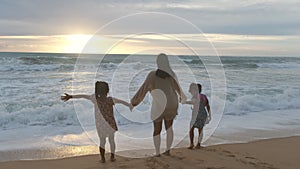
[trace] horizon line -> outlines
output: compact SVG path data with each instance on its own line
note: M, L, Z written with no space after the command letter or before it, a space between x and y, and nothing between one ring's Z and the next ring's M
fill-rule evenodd
M112 53L108 54L100 53L77 53L59 52L46 52L40 51L42 52L34 51L30 52L26 51L23 52L19 51L0 51L0 53L20 53L42 54L60 54L77 55L81 55L79 54L88 55L138 55L136 56L141 55L155 56L159 54L146 54L148 53L142 54L135 54L117 53ZM294 55L288 56L270 55L198 55L186 54L174 55L170 55L166 54L169 56L193 56L198 57L196 56L205 57L288 57L293 58L298 57L300 56L292 56Z

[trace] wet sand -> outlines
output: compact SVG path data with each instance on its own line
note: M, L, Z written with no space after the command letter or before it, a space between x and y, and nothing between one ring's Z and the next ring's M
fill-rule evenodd
M25 160L2 162L0 164L0 168L11 169L52 169L54 168L59 169L63 168L76 169L86 169L111 168L130 169L134 168L165 169L223 169L231 168L238 169L273 169L277 168L284 169L295 169L300 167L300 154L299 150L300 144L300 139L299 135L294 137L269 139L265 140L256 141L248 143L230 144L219 145L211 146L200 149L195 149L191 150L186 148L176 148L171 150L171 156L161 155L161 157L129 158L121 156L117 156L117 161L113 162L109 162L109 154L106 155L107 162L103 164L99 162L99 155L88 155L64 158L60 159L42 160ZM139 151L134 152L124 152L125 154L132 153L138 153Z

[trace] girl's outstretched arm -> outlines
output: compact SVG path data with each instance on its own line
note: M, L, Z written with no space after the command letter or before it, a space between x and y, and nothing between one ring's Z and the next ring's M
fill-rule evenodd
M209 102L207 98L206 97L207 105L206 103L206 107L208 114L208 118L207 116L206 124L208 124L211 120L211 112Z
M189 104L194 105L194 103L191 99L190 101L185 101L181 103L183 104Z
M211 113L210 106L208 101L207 99L207 103L206 108L208 112L209 117L211 118Z
M66 101L67 101L72 98L82 98L86 99L91 100L90 95L81 95L83 94L77 95L70 95L66 93L65 94L64 92L65 96L61 96L61 100Z
M130 111L132 111L133 107L133 105L127 102L120 99L114 98L112 98L114 103L117 104L122 104L128 107L129 107Z
M181 104L187 104L194 105L195 106L199 100L194 97L190 100L185 101Z
M183 102L183 104L188 104L192 105L192 110L193 112L198 110L199 108L199 99L198 99L194 97L191 99L191 100Z

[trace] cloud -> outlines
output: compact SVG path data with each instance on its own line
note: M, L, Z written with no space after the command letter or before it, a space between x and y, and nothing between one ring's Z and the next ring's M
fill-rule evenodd
M291 35L300 33L300 2L293 0L286 1L272 0L239 1L229 0L210 0L198 1L194 0L186 1L169 0L167 1L135 0L91 1L68 0L56 1L45 1L27 0L21 1L1 0L0 13L0 35L51 35L81 33L94 33L102 26L117 18L133 13L147 11L165 12L185 18L207 33L227 33L232 34L265 35ZM122 27L115 28L112 32L125 33L139 32L145 30L149 30L174 33L196 33L191 30L185 30L185 25L178 25L177 29L173 31L174 28L170 28L164 24L164 18L153 18L156 22L143 22L142 18L139 20L127 23L134 25L134 30L131 26L128 30Z
M186 1L172 0L161 1L157 0L100 0L102 1L90 0L85 1L77 0L56 0L50 1L28 0L18 1L4 0L0 0L0 51L27 51L64 52L63 44L68 44L59 35L78 34L92 34L107 35L111 36L109 40L102 44L102 47L108 44L116 38L143 33L150 33L174 35L187 41L188 44L203 51L203 47L198 47L203 41L199 40L198 34L201 34L197 28L203 31L214 44L217 48L221 55L291 55L295 56L300 52L298 48L300 31L300 0L243 0L239 1L231 0L190 0ZM159 36L148 37L129 38L124 46L133 51L137 48L144 49L141 47L154 48L161 46L166 49L179 50L183 53L186 52L182 46L176 46L168 40ZM76 47L74 45L69 45L70 50ZM131 15L138 12L140 15ZM144 14L141 12L149 12ZM31 38L35 36L39 38ZM102 27L101 31L97 32ZM128 15L131 17L124 17ZM105 27L109 23L111 24Z
M76 0L72 1L68 0L60 1L37 1L33 0L15 1L8 1L2 0L0 8L0 21L1 25L5 25L4 27L0 26L0 35L46 35L67 34L71 34L75 32L86 33L90 33L96 31L101 26L115 18L122 16L125 13L120 9L114 12L108 3L101 3L101 1L84 1L86 2Z
M211 5L207 4L208 8L176 8L176 10L171 10L167 8L162 8L161 11L166 12L172 12L176 13L180 16L186 18L190 21L196 25L206 33L222 33L237 34L260 35L266 34L267 35L283 35L300 34L300 19L296 19L300 17L300 2L294 1L286 1L282 2L276 1L259 1L250 3L246 3L245 1L238 2L226 1L221 1L224 3L215 3L214 7L212 2Z

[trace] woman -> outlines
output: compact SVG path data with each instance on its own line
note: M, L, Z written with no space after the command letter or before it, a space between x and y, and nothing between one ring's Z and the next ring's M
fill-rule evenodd
M162 128L162 122L164 121L167 134L167 143L166 147L167 151L163 154L170 155L170 150L173 140L173 129L172 127L173 121L177 114L178 104L178 95L180 96L180 100L184 101L186 97L185 96L180 87L175 74L171 68L169 64L168 58L166 54L159 54L157 57L157 65L158 69L149 73L146 79L143 84L131 100L131 104L134 106L138 105L144 98L148 91L150 92L152 97L151 118L153 122L154 129L153 136L154 145L156 150L156 156L160 156L160 146L161 140L160 135Z

